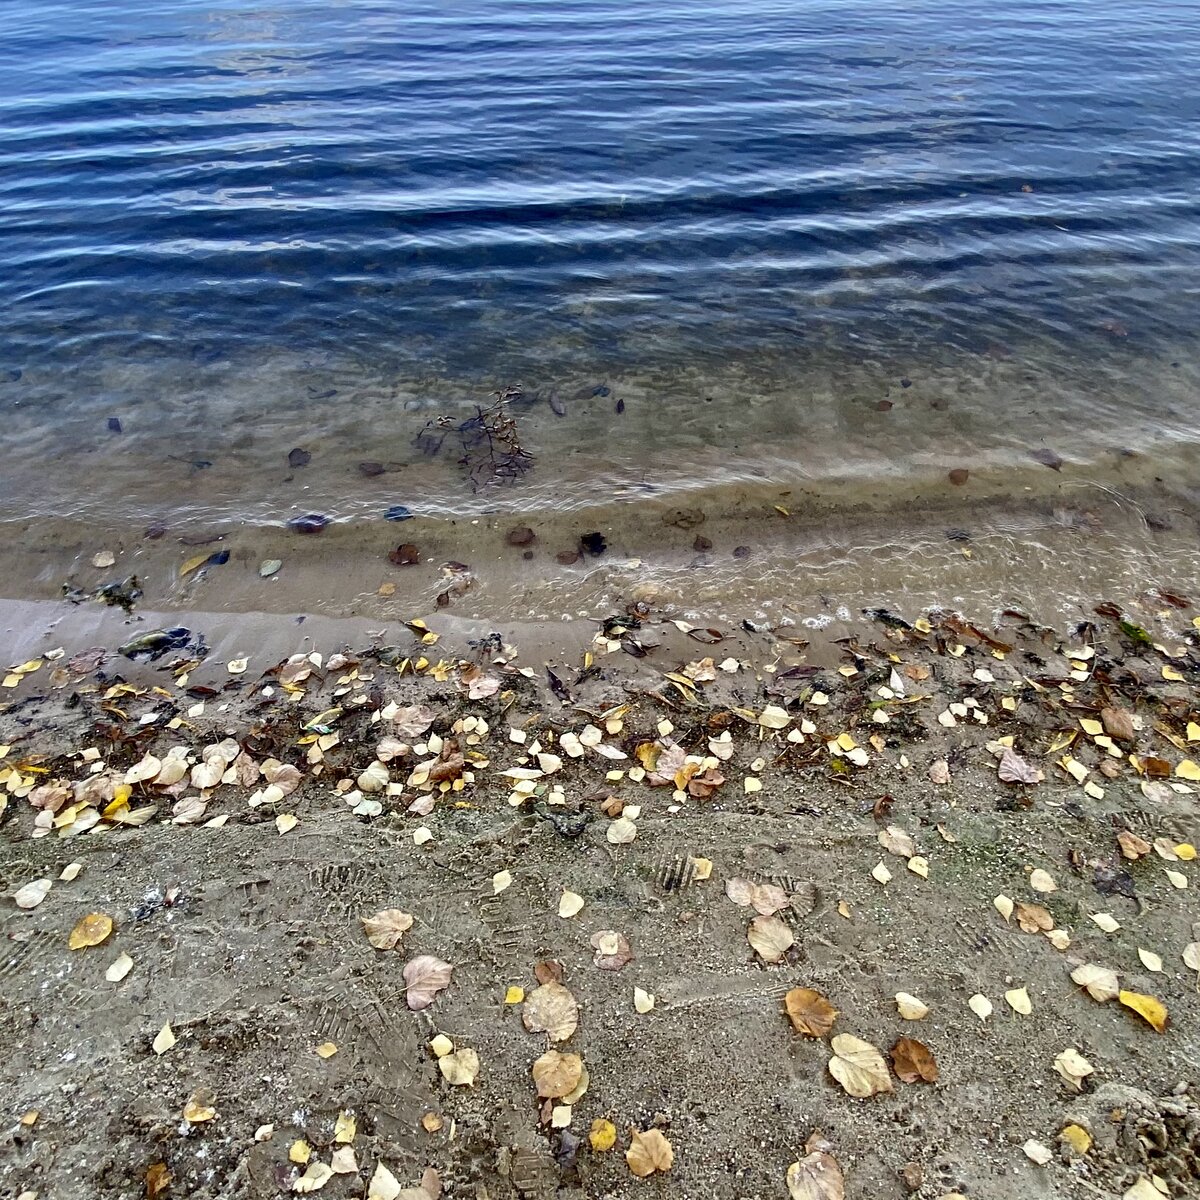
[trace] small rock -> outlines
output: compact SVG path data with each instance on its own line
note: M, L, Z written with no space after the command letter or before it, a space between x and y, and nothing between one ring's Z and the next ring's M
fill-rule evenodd
M532 545L536 540L536 536L530 527L524 526L511 529L506 536L506 540L509 545L516 547L523 547Z
M385 468L383 464L375 461L362 461L357 464L358 471L365 477L376 477L385 473Z
M329 518L322 514L310 513L292 518L287 522L287 527L292 530L304 534L318 534L329 524Z
M579 561L580 556L577 551L561 551L556 554L556 561L561 565L571 565Z
M390 561L397 566L408 565L414 565L419 563L419 551L416 545L409 543L398 545L388 556Z
M297 468L305 466L311 461L311 453L302 448L295 448L288 452L288 463L290 468Z
M693 549L698 552L706 552L711 550L713 546L712 540L702 535L697 535L693 542Z
M107 427L108 431L119 434L123 432L121 422L119 418L114 416L107 419Z
M405 505L393 505L386 510L384 515L386 520L393 521L404 521L413 518L413 514Z
M602 555L607 549L607 543L602 533L595 531L581 535L580 542L582 549L587 553L593 556Z
M965 485L969 477L969 471L965 468L956 468L948 472L948 478L951 484L955 486L961 486Z
M676 508L664 513L661 519L665 525L686 529L694 528L704 523L706 517L702 510L695 508Z

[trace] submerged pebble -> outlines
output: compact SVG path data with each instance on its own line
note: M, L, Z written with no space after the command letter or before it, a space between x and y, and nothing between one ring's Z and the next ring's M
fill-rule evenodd
M405 505L393 505L387 509L384 515L386 520L393 521L403 521L411 519L414 514Z
M329 524L329 518L322 514L311 513L291 518L287 523L287 527L293 531L305 534L318 534Z

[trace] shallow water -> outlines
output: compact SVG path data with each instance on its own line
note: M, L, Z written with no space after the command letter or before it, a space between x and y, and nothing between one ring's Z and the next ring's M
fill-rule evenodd
M1186 486L1198 462L1200 199L1193 169L1200 146L1200 9L1189 3L802 3L636 4L625 1L493 4L287 3L62 0L10 9L0 20L6 70L0 78L0 407L6 435L0 518L125 525L235 521L268 528L303 510L375 522L390 503L442 520L497 511L564 515L670 495L727 514L746 487L801 488L810 510L887 512L924 495L945 506L985 481L993 503L1057 484L1031 453L1053 451L1078 477L1116 488L1155 477ZM534 465L514 486L476 488L450 443L428 456L414 440L442 412L461 423L498 386L524 388L512 410ZM973 481L959 493L945 477L967 467ZM367 459L388 469L368 480L356 466ZM313 455L302 469L286 464L297 446Z

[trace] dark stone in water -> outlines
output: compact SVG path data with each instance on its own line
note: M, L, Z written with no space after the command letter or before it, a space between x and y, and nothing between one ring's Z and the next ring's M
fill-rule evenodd
M566 415L566 409L565 405L560 398L557 391L552 390L549 395L548 402L551 409L557 416L562 417Z
M333 388L318 389L314 388L310 385L307 390L310 398L321 400L331 398L337 394L337 389Z
M732 553L734 558L741 559L749 557L751 553L751 547L744 545L736 546Z
M180 649L187 645L191 637L191 631L184 627L175 627L165 630L152 630L138 636L118 647L120 654L132 660L143 657L154 661L173 649Z
M393 521L403 521L411 519L414 515L405 505L393 505L387 509L384 515L386 520Z
M357 468L362 475L369 478L376 477L385 473L385 468L382 463L371 461L364 461L357 464Z
M702 535L697 535L693 543L693 549L698 552L705 552L711 550L713 546L712 540Z
M912 380L907 378L902 378L900 381L902 388L908 388L912 386Z
M520 547L532 545L536 540L536 536L530 527L515 527L510 530L506 536L506 540L509 545Z
M602 533L595 531L581 535L580 542L582 549L587 553L593 556L602 555L607 549L607 543Z
M592 395L596 397L608 397L611 393L611 389L605 385L597 385L592 391Z
M288 461L289 467L296 468L303 467L309 464L311 460L311 453L302 448L294 448L288 454Z
M311 513L291 518L287 523L287 527L293 531L305 534L318 534L329 524L329 518L322 514Z
M571 565L579 561L580 555L577 551L568 550L556 553L556 561L561 565Z
M625 413L625 402L623 398L619 398L616 403L615 408L615 412L619 415Z
M123 432L122 425L120 419L116 417L109 417L107 420L107 427L108 431L119 434Z
M395 565L401 566L418 564L420 560L418 547L413 544L407 543L398 545L388 556L390 561Z

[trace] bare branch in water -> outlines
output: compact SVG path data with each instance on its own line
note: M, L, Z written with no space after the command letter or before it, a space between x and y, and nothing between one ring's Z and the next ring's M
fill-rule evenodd
M521 444L516 421L509 411L508 404L521 398L521 388L509 386L491 394L493 398L488 406L477 405L475 415L463 421L444 415L428 423L413 441L416 446L431 456L440 452L447 438L457 443L461 451L458 461L475 491L497 484L514 482L533 466L533 456Z

